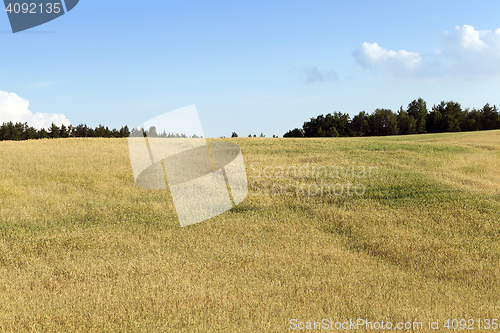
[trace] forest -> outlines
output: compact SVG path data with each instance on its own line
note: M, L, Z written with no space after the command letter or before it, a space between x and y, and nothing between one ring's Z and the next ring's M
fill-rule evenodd
M11 140L19 141L22 140L56 138L83 137L97 137L112 138L127 137L130 135L130 131L126 125L119 130L110 128L100 125L95 128L88 127L87 125L81 124L75 127L70 125L66 127L63 123L60 127L54 124L47 130L43 128L38 130L30 126L26 123L15 123L9 122L3 124L0 128L0 141Z
M305 122L302 127L293 129L284 134L284 137L329 137L380 136L450 132L473 131L500 129L500 115L496 106L485 105L479 109L462 109L461 104L453 101L445 102L435 105L428 111L426 102L420 98L409 103L406 109L401 106L397 114L389 109L377 109L371 114L363 111L352 118L346 113L336 112L332 114L320 115Z

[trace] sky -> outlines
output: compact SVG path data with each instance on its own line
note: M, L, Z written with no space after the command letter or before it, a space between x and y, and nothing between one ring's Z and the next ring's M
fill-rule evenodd
M81 0L73 10L57 19L24 32L12 33L6 11L0 15L0 122L25 121L38 128L54 124L84 124L94 127L100 124L111 128L136 127L157 116L195 103L206 137L230 136L233 131L242 137L251 134L282 135L313 117L338 111L354 115L362 111L372 112L377 108L389 108L395 112L421 96L429 106L451 100L461 103L463 108L479 108L488 103L500 106L500 1L484 1L331 1L178 1L154 0L145 1L117 0L99 1Z

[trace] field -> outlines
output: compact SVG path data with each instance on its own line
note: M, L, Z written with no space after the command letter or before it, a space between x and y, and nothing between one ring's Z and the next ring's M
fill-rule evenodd
M247 138L225 139L241 146L251 186L248 197L236 208L217 217L188 227L180 228L169 191L143 190L134 184L126 139L63 139L0 143L0 332L40 331L61 332L283 332L290 331L290 319L306 322L330 319L335 322L363 319L379 322L424 322L439 320L440 328L447 319L500 319L500 131L368 138L288 139ZM338 192L320 191L326 183Z

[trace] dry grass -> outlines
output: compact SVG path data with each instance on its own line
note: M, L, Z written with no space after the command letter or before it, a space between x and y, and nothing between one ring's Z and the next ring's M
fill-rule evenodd
M71 139L0 143L0 331L102 332L107 331L190 332L288 332L291 318L301 321L364 319L376 321L423 321L451 318L498 318L500 314L500 148L500 131L485 132L378 138L347 138L306 140L245 138L233 139L242 149L250 178L267 166L378 166L380 175L367 179L349 179L365 183L367 192L361 197L328 195L320 196L255 195L253 190L240 206L216 218L185 228L179 227L169 192L149 191L135 187L130 167L126 139ZM288 184L296 179L271 177L257 180L257 184ZM299 180L306 186L318 182L313 176Z

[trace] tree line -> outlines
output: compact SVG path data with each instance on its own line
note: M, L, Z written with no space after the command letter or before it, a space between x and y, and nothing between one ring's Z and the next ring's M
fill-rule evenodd
M336 112L332 114L320 115L305 122L301 128L296 128L285 133L283 137L301 137L378 136L447 132L474 131L500 129L500 114L497 107L487 104L479 109L463 109L459 103L452 101L435 104L429 112L426 102L420 98L409 103L406 109L401 106L397 114L389 109L376 109L372 114L362 111L351 119L350 115L346 113ZM26 123L17 123L7 122L0 127L0 141L9 140L21 140L55 138L84 137L119 138L129 137L131 132L127 126L123 126L120 130L107 128L102 125L92 128L84 124L73 127L64 125L59 126L52 124L50 128L37 130ZM148 130L140 129L131 131L140 133L145 136L170 138L195 137L176 133L157 133L156 128L152 127ZM233 132L232 137L237 137L237 134Z
M162 132L158 133L156 126L149 126L151 127L147 130L141 127L140 129L133 128L131 134L132 137L141 137L164 138L203 138L203 136L199 136L195 134L177 133L166 132L165 130Z
M63 124L59 127L53 123L47 130L43 128L38 130L30 126L26 123L15 123L9 122L3 124L0 128L0 141L9 140L13 140L17 141L35 139L59 138L80 137L91 137L114 138L118 138L129 137L130 133L128 126L123 126L120 130L114 129L110 129L101 125L94 128L89 127L85 124L81 124L75 127L71 125L67 126Z
M60 127L54 124L47 130L43 128L38 130L30 126L26 123L15 123L9 122L3 124L0 128L0 141L10 140L21 141L19 140L52 139L59 138L82 137L93 138L91 137L108 138L123 138L131 136L144 137L173 138L200 138L196 134L188 135L184 133L170 133L164 132L158 133L156 127L152 125L147 131L143 128L129 130L128 126L123 126L120 130L114 129L100 125L94 128L89 127L85 124L81 124L75 127L62 125Z
M397 114L389 109L377 109L371 114L362 111L351 119L348 114L337 112L312 118L304 123L302 128L296 128L285 133L283 137L325 137L354 136L381 136L449 132L472 131L500 129L500 115L497 107L486 104L480 109L463 109L459 103L452 101L435 104L429 112L426 102L420 98L409 103L406 109L401 106Z

